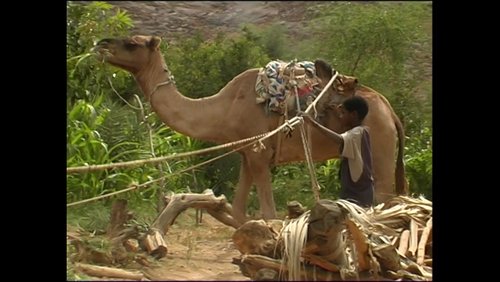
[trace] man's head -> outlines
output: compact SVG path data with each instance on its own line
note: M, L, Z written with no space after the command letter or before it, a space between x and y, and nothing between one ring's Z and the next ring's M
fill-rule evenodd
M345 99L342 103L340 107L341 114L341 118L344 124L351 126L355 126L359 124L363 121L367 114L369 109L368 104L365 99L360 96L352 96Z

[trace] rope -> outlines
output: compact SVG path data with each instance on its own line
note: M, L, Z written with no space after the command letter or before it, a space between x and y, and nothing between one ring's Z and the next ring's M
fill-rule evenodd
M324 94L328 88L332 85L333 81L335 80L339 73L337 70L336 72L332 77L328 83L323 89L315 100L306 108L305 113L309 113L312 107L314 109L316 115L316 105L317 103Z
M165 176L143 183L139 185L135 185L122 189L123 190L113 192L99 196L67 204L67 207L89 202L108 197L122 193L126 192L152 184L156 182L163 181L168 176ZM174 172L169 175L170 176L183 173L204 165L224 157L232 153L233 153L250 146L258 141L254 141L254 142L240 146L240 147L216 157L192 166L179 171Z
M259 143L263 146L262 141L270 137L275 134L285 126L293 126L300 122L301 118L295 116L292 120L288 121L279 127L272 131L234 142L221 145L217 146L216 147L220 147L225 146L229 144L233 146L240 143L249 141L265 136L260 139L254 141L254 142L243 145L237 148L218 156L204 162L200 163L179 171L173 173L169 176L179 174L185 172L214 161L250 146L258 142ZM67 208L68 207L101 199L115 195L133 190L139 188L164 180L168 176L164 176L157 179L149 181L139 185L135 185L125 188L122 190L113 192L99 196L67 204ZM169 156L165 157L153 158L156 160L150 161L153 159L119 163L113 165L121 165L118 167L126 167L122 164L131 163L138 164L150 162L157 162L161 159L164 159L176 157L180 157L181 153L177 156ZM99 167L99 169L106 169L102 167L108 167L109 169L110 165L101 165L97 166L82 167L85 169L91 170L96 167ZM213 151L214 147L196 151L194 152L207 151ZM181 154L184 156L187 156L191 154Z
M67 167L67 174L81 173L85 173L116 168L126 168L138 166L145 164L153 164L172 159L191 156L191 155L202 154L234 146L243 143L255 140L264 136L269 133L264 133L259 135L258 135L237 141L224 144L216 146L209 148L201 149L196 151L180 153L162 157L156 157L142 160L138 160L98 165L90 165L75 167Z
M309 172L311 176L311 182L312 188L314 195L315 200L317 203L320 199L320 192L319 194L320 187L315 173L314 164L311 153L311 147L306 136L305 127L303 122L300 126L300 130L304 149L308 168Z
M315 200L317 203L320 199L320 195L319 193L320 187L316 175L314 167L314 163L311 154L311 147L306 136L305 127L303 121L300 125L300 130L302 142L304 148L304 152L306 159L307 165L310 175L311 180L311 184ZM297 86L294 86L294 90L296 99L297 111L300 112L300 104L298 95ZM319 99L319 97L315 100ZM302 121L302 117L301 120Z

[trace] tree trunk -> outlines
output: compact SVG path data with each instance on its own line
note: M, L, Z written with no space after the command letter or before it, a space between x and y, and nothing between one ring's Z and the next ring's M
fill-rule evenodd
M107 231L107 235L111 238L116 237L125 227L126 222L129 220L130 216L127 210L127 201L123 199L119 199L114 201L112 207L110 221L108 225Z
M179 194L173 195L167 198L168 204L155 221L153 222L152 227L157 229L164 234L166 234L169 228L174 222L176 218L180 213L188 208L201 208L206 209L208 213L218 220L227 225L236 228L242 225L232 217L232 208L230 204L228 204L224 195L217 197L214 196L212 190L208 189L201 194Z

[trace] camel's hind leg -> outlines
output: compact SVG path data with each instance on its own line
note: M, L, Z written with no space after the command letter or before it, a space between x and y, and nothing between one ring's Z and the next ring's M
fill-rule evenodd
M248 157L249 163L250 168L252 172L253 181L256 186L260 208L261 214L264 219L272 219L276 218L276 211L272 188L271 181L272 183L272 178L270 170L270 165L273 153L272 149L267 149L257 153L252 152ZM271 147L268 143L267 148Z
M268 149L259 153L251 152L248 154L242 156L242 161L240 171L240 177L238 185L234 195L233 204L233 217L238 221L242 223L246 222L246 205L252 184L256 185L260 208L262 215L264 219L271 219L276 218L276 212L271 183L270 162L270 157L272 153Z
M247 221L246 214L246 205L250 191L251 186L253 182L252 172L249 165L248 160L245 155L241 155L241 162L239 178L238 184L235 192L232 205L233 211L233 216L238 222L243 223Z
M256 184L260 207L261 212L264 219L276 219L276 211L271 182L271 176L269 164L265 163L257 166L252 166L252 168L255 184Z

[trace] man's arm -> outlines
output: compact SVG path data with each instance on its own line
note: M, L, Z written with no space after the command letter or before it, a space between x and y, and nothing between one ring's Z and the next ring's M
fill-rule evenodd
M317 128L318 129L324 134L327 136L332 138L336 143L340 144L342 149L342 147L344 142L343 137L339 134L333 131L322 125L308 115L303 115L304 120L309 122L312 126Z

